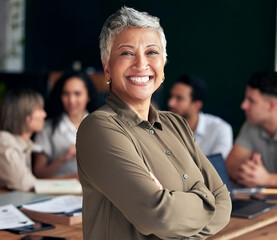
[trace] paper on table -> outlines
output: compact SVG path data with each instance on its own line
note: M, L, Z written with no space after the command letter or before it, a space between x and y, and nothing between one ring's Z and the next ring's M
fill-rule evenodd
M23 208L34 211L48 213L64 213L73 211L77 209L81 209L82 207L82 196L65 195L63 196L55 197L49 200L37 203L23 205Z
M1 206L0 209L0 229L8 229L13 228L22 227L35 224L32 220L25 215L13 205L10 204L10 205Z

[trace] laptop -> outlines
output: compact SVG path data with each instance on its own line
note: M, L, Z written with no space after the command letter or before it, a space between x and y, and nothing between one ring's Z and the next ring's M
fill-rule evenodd
M30 192L16 191L13 191L1 194L0 195L0 206L8 205L11 204L17 207L19 207L24 204L26 204L38 202L48 200L52 198L51 196L40 194Z
M263 213L268 211L273 208L277 206L276 204L265 202L260 200L252 199L234 199L233 195L232 186L230 181L228 175L224 160L221 154L212 154L214 155L207 156L207 157L213 165L215 169L216 169L222 180L226 185L230 193L232 201L232 211L231 215L235 217L250 218L252 218Z

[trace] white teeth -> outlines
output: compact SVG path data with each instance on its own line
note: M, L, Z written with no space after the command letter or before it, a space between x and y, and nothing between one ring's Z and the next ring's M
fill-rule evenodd
M130 80L137 83L144 83L148 81L149 81L150 77L148 76L146 77L130 77L129 80Z

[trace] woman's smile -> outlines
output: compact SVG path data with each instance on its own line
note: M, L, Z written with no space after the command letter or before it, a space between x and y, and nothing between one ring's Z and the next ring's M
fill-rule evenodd
M126 78L133 83L139 85L145 85L150 83L150 81L154 78L151 76L127 76Z

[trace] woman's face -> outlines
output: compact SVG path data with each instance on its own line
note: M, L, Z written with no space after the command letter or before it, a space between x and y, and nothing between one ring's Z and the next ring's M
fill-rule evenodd
M28 116L27 119L28 128L31 133L35 132L39 132L43 129L44 125L44 121L46 117L46 113L42 107L36 106L33 110L31 115Z
M88 91L86 87L84 82L80 79L76 77L71 77L73 78L68 79L64 85L61 97L61 100L66 113L70 116L83 116L84 113L86 109L87 103L89 102L89 98Z
M165 63L163 57L162 46L158 32L149 29L135 28L128 28L116 36L111 51L110 58L108 63L103 63L106 78L111 79L112 91L126 103L129 105L135 105L140 104L146 101L150 102L151 97L153 93L160 85L164 77L164 67Z

